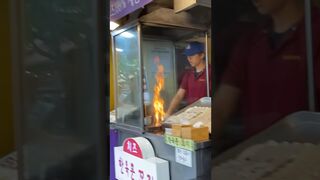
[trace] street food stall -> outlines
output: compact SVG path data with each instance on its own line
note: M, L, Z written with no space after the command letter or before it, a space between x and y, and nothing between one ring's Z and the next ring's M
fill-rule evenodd
M180 77L183 72L187 62L181 53L189 41L202 41L208 51L209 28L198 24L192 23L189 15L184 12L177 14L171 9L161 8L154 11L120 27L112 32L112 40L113 60L115 76L115 121L109 125L111 129L117 137L114 149L114 165L116 179L125 179L131 177L145 177L164 180L169 179L173 180L190 179L206 179L210 178L211 156L211 142L209 135L211 128L211 99L207 90L208 97L202 98L190 105L180 110L165 120L164 112L177 90ZM208 52L206 50L206 65L208 68ZM210 80L207 78L207 88ZM152 166L155 170L150 170Z

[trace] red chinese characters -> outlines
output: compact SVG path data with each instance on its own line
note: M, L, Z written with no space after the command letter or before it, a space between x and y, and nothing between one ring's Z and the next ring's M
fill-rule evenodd
M133 177L135 173L134 169L134 165L135 164L131 163L131 171L130 169L131 175L131 180L134 180L134 177Z
M129 176L129 172L128 161L125 162L126 167L125 168L127 176Z
M137 171L139 172L139 174L140 180L143 180L144 178L144 171L142 170Z
M119 165L121 170L121 174L124 174L123 169L123 164L124 166L123 159L121 157L119 160Z
M126 176L132 180L154 180L154 176L151 176L153 175L147 173L145 176L146 169L142 169L136 168L135 170L135 164L134 162L130 162L120 157L118 160L118 165L120 168L121 174L126 174Z
M137 142L133 139L131 138L127 138L129 139L126 139L123 146L123 150L128 153L137 157L142 158L143 158L141 149Z

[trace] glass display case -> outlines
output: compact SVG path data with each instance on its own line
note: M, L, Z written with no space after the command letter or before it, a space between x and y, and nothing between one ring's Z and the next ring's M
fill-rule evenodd
M203 31L171 27L161 27L146 25L137 21L128 24L112 32L112 45L115 76L115 103L116 119L115 124L126 129L140 132L145 131L146 126L156 126L162 123L163 119L157 124L156 114L159 113L163 115L168 107L176 92L182 76L188 66L188 62L186 57L182 56L182 52L188 41L193 41L197 38L205 39L206 35ZM158 112L155 105L158 98L161 103L161 112ZM157 91L156 87L161 87L161 90Z
M165 101L165 106L168 106L169 100L172 99L176 89L175 74L175 66L174 45L172 41L166 40L162 40L151 38L143 38L141 45L138 30L140 26L136 25L137 26L130 27L124 31L119 33L114 36L114 54L117 86L116 84L116 123L124 125L134 127L139 130L142 130L144 125L141 119L152 114L152 99L154 96L154 88L156 84L155 76L157 73L157 63L162 63L164 70L163 74L165 84L161 92L161 95Z
M131 126L142 129L143 125L141 119L143 115L142 110L142 101L141 94L142 90L141 79L142 79L141 72L140 49L139 37L138 31L138 27L134 26L114 36L114 52L116 79L117 84L116 85L116 121L117 123Z
M163 78L164 76L164 86L161 91L161 95L164 100L164 107L168 107L170 99L174 96L177 86L175 81L176 79L176 74L175 70L176 68L175 57L174 55L175 51L174 42L167 40L163 40L148 38L144 38L143 43L143 47L142 55L143 53L144 76L145 80L144 99L144 103L148 108L146 109L145 116L151 115L152 112L150 108L152 101L152 97L154 97L154 93L153 88L156 85L155 76L157 72L157 65L154 58L159 58L160 63L163 65L164 69Z

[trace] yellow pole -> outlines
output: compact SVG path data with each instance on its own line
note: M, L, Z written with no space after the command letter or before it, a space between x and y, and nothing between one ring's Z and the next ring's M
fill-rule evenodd
M12 107L11 80L11 68L10 45L10 26L9 21L10 23L9 10L9 0L1 0L0 7L1 7L0 11L0 15L1 19L0 20L1 24L0 33L0 40L1 38L0 45L0 158L5 155L14 150L14 133L12 111L13 111Z

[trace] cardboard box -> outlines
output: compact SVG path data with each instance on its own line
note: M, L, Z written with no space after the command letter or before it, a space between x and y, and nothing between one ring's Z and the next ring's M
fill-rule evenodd
M204 127L196 128L189 126L191 127L185 127L181 128L181 137L185 139L191 139L195 141L204 141L209 139L209 129L208 127Z
M174 124L172 126L172 136L181 137L182 129L183 128L191 128L191 125Z

